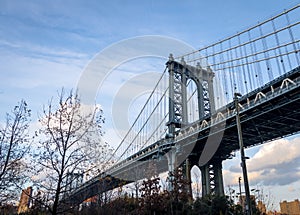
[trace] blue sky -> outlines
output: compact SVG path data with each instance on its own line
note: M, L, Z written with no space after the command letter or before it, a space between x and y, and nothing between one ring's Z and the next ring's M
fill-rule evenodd
M233 0L223 1L219 0L205 1L196 0L178 1L128 1L98 1L94 0L86 1L73 0L65 1L58 0L48 1L42 1L0 0L0 102L0 119L3 119L5 112L9 111L20 99L26 99L34 114L33 124L43 105L63 87L68 89L75 88L83 71L96 54L105 48L121 40L137 36L150 35L159 35L175 38L185 42L196 48L210 44L244 29L295 5L299 4L299 0L276 1L272 0L257 0L249 1ZM290 144L298 150L296 142L300 142L295 136L286 140L282 140L274 143L278 148L269 146L254 148L249 153L257 159L250 163L250 171L253 167L253 181L258 184L274 191L274 196L279 196L277 200L300 198L299 193L300 181L299 168L294 168L297 172L295 180L286 181L280 184L275 181L263 184L259 180L259 170L255 170L256 161L261 161L260 153L264 153L271 157L270 152L278 153L277 149L281 149L282 144ZM110 113L107 109L110 104L109 97L99 94L96 101L104 107L104 112L108 122L105 128L107 141L116 141L111 132ZM226 181L227 185L236 183L238 175L235 171L238 164L237 160L224 163ZM118 77L111 77L106 88L117 87L121 80L132 76L128 73L124 73ZM160 70L160 65L137 65L147 71ZM275 162L266 167L263 181L268 181L266 177L275 178L266 171L274 169ZM293 163L299 166L299 152L292 161L280 162L287 164ZM161 59L162 67L160 73L164 68ZM283 174L287 180L288 175Z
M81 71L94 55L106 47L120 40L136 36L147 35L161 35L176 38L186 42L196 48L209 44L243 29L296 4L298 1L277 1L275 5L273 1L252 1L248 2L242 1L200 1L146 1L142 3L138 1L53 1L40 3L40 1L8 1L0 0L0 29L1 79L3 83L0 88L1 98L5 105L0 108L10 108L18 99L29 97L29 99L42 98L44 100L32 104L36 108L40 102L45 102L60 86L73 87L78 79Z

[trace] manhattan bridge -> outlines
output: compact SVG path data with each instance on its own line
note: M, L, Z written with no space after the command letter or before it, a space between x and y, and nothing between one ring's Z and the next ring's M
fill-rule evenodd
M95 177L74 188L65 199L74 204L78 204L89 198L117 187L126 184L145 178L147 173L151 175L172 171L179 166L183 168L187 180L191 181L190 172L193 166L198 166L201 171L202 195L212 194L224 195L224 189L222 171L222 161L232 158L234 152L240 149L239 145L236 115L238 109L243 138L244 147L247 148L298 133L300 128L300 4L292 8L225 39L181 56L170 55L165 68L160 78L146 102L123 139L114 152L111 158L117 160L114 165Z

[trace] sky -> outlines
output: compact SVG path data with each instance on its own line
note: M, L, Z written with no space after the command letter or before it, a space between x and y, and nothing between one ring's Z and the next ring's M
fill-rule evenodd
M145 1L125 0L121 1L113 0L108 1L96 0L83 1L79 0L26 1L16 0L0 0L0 102L0 122L4 119L5 113L10 111L21 99L25 99L32 110L33 114L32 124L35 125L39 114L51 98L55 97L62 87L69 89L76 88L82 79L83 75L95 59L110 48L119 48L122 41L141 36L152 35L176 39L194 48L198 48L211 44L279 13L300 3L300 1L290 0L283 1L275 0L254 0L250 1L234 0L223 1L219 0L203 1L204 0L168 1L149 0ZM251 158L248 163L250 186L267 192L271 191L277 204L282 200L293 200L300 197L300 136L293 136L288 138L265 144L245 151ZM132 59L126 62L118 62L118 71L102 78L103 82L96 90L95 102L101 105L106 119L104 140L112 144L120 140L116 133L117 126L112 121L112 99L116 94L123 83L138 74L145 72L163 72L166 58L161 57L150 61L139 59ZM239 163L239 152L235 158L224 162L223 172L226 192L229 185L237 189L238 177L242 175ZM97 65L101 67L108 65Z

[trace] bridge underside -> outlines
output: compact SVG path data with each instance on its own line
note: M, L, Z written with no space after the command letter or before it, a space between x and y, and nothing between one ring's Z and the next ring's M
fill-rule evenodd
M244 146L247 148L298 133L300 130L300 113L299 109L300 105L300 96L299 81L296 86L285 92L277 95L270 95L263 101L258 101L256 105L251 108L242 111L240 115ZM219 125L215 125L216 128L210 128L201 130L197 135L197 143L193 151L192 156L195 163L198 159L207 140L208 136L216 136L216 140L221 133L222 137L221 143L213 159L220 159L224 160L231 157L231 153L239 149L236 121L235 116L233 116L219 123ZM247 106L247 100L253 100L257 93L261 92L267 95L267 91L269 91L270 86L275 86L282 83L280 80L279 82L273 85L265 85L265 87L253 92L249 95L246 95L240 102L242 106ZM300 78L300 68L298 67L290 77L292 80L294 76ZM229 104L228 109L233 109L233 104ZM212 130L218 130L218 132L209 132ZM208 122L211 119L207 119ZM216 129L218 127L221 129Z
M72 195L67 198L62 200L64 203L73 205L77 205L81 203L85 200L92 197L105 192L121 186L125 184L131 183L133 181L128 181L108 175L103 175L101 178L101 176L92 182L87 186L87 189L83 189L76 192L76 195Z

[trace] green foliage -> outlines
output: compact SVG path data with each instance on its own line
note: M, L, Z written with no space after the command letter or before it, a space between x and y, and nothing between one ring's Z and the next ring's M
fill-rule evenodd
M189 214L191 209L191 205L189 201L191 198L188 187L190 185L186 179L185 178L183 173L182 168L177 168L174 172L170 174L167 180L168 180L172 188L172 190L167 192L168 196L168 200L169 204L168 211L169 214Z

